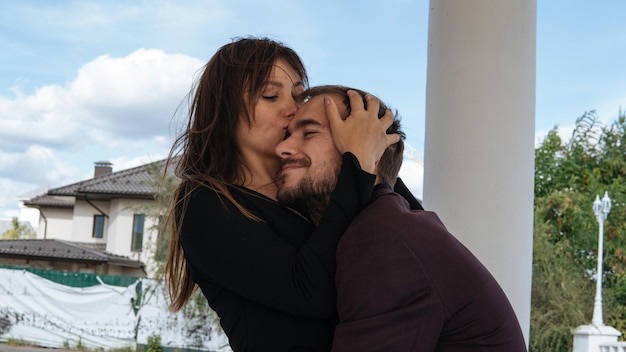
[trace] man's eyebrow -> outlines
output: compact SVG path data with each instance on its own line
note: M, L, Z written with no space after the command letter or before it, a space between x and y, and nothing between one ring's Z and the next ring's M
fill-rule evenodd
M295 131L312 125L321 127L326 126L319 121L315 119L309 118L303 118L305 119L297 120L293 126L289 126L287 133L291 134Z
M300 129L309 126L309 125L324 126L321 122L315 119L310 118L306 118L304 119L298 120L295 124L294 129Z

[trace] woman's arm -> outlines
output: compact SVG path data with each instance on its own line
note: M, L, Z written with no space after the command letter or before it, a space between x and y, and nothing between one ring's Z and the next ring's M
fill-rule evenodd
M330 317L335 311L335 291L334 284L336 247L339 239L357 213L369 202L375 177L361 170L353 154L347 153L343 157L342 166L337 185L323 219L303 246L299 249L285 242L269 223L251 220L243 216L232 204L209 189L198 190L191 196L184 218L181 239L185 255L195 274L194 280L202 284L203 279L212 281L244 297L275 309L298 315L313 317ZM275 204L276 209L282 209L284 216L298 216Z

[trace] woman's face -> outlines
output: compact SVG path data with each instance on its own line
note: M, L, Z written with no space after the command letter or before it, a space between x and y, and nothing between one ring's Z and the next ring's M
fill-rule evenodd
M282 59L278 59L275 63L267 82L250 116L250 124L248 124L244 117L240 117L236 134L237 142L244 157L266 156L276 159L275 148L283 139L289 122L293 117L298 108L294 97L304 90L304 86L300 78L291 66Z

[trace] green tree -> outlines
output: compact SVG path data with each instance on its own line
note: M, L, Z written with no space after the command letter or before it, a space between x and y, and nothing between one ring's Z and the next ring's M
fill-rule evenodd
M530 351L571 351L573 338L570 330L578 326L591 323L597 265L598 225L592 210L592 204L596 195L602 196L607 190L613 201L613 206L605 224L603 275L603 302L605 323L623 331L626 325L626 257L624 250L626 243L626 117L620 112L617 121L606 127L602 126L595 112L587 112L577 119L575 128L569 141L563 142L558 135L557 127L550 131L535 153L535 217Z
M0 238L3 239L27 239L36 238L36 234L30 227L23 224L20 224L17 217L12 217L12 228L5 231Z

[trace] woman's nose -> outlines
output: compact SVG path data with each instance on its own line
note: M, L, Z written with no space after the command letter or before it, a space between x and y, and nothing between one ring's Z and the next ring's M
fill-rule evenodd
M298 105L295 100L296 99L291 98L285 110L285 118L287 118L289 120L293 119L297 110L298 110Z

